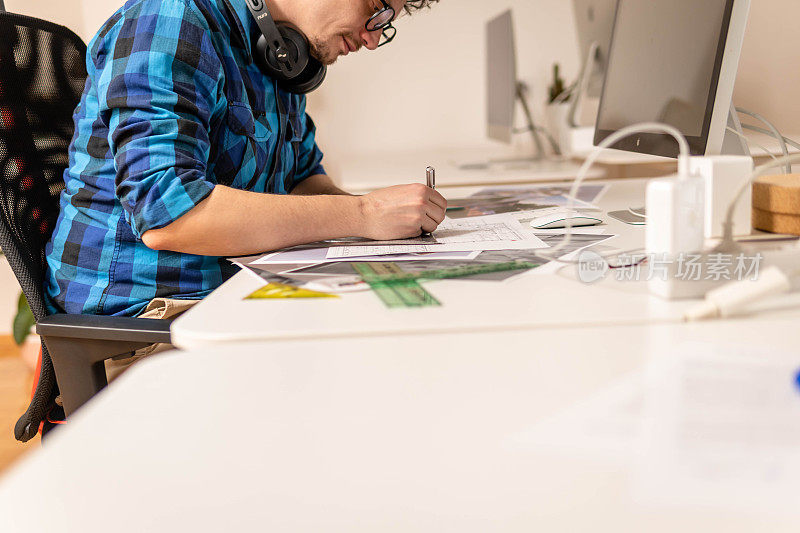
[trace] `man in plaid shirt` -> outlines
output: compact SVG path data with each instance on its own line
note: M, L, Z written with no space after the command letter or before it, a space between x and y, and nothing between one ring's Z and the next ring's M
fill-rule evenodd
M254 43L261 33L243 0L131 0L114 15L89 44L87 85L75 116L75 129L59 220L47 249L49 276L46 288L52 312L163 317L208 294L235 272L224 256L242 256L321 240L354 236L379 239L407 238L435 229L443 219L447 202L436 192L419 184L396 186L356 198L338 189L325 173L312 119L305 113L305 98L284 91L253 62ZM362 47L375 50L382 31L367 31L365 24L378 10L390 7L397 13L429 5L429 0L265 0L275 20L292 23L308 37L313 56L325 64Z

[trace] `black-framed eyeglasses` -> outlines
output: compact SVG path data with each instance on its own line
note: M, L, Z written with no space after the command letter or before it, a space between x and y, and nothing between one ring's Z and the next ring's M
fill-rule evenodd
M383 7L374 13L365 24L365 28L369 31L383 31L378 46L380 47L391 42L395 38L397 31L392 24L396 14L395 11L385 0L381 0Z

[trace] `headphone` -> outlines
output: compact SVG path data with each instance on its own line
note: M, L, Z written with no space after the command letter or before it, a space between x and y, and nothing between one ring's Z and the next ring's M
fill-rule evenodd
M276 80L280 88L295 94L306 94L318 88L326 77L327 67L311 56L308 40L298 28L288 23L275 23L266 5L265 0L244 0L259 27L261 35L258 39L254 53L256 62L262 72Z

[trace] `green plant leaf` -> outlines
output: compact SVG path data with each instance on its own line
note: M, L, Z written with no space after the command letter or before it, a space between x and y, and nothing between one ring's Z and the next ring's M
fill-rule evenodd
M18 303L18 310L13 322L13 337L16 344L22 345L25 341L35 323L35 319L26 298L21 293Z

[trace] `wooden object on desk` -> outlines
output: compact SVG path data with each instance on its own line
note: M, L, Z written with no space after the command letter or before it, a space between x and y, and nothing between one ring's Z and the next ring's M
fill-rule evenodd
M753 185L753 226L757 229L774 233L800 235L800 174L762 177Z

